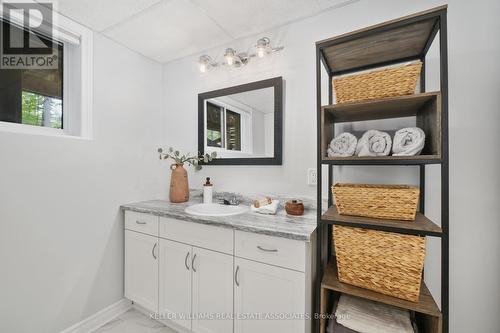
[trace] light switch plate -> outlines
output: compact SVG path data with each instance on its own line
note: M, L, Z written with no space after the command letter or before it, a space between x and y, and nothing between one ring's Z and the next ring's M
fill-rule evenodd
M307 173L307 183L308 185L313 186L317 185L317 172L316 168L308 168Z

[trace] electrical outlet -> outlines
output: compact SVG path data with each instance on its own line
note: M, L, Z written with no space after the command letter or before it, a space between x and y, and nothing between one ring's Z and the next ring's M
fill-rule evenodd
M309 168L307 171L307 184L311 186L313 186L317 185L317 172L316 168Z

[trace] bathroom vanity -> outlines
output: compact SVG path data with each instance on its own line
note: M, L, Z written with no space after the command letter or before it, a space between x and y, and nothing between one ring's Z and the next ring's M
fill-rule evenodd
M164 201L149 201L121 206L125 213L125 296L148 312L155 313L156 318L180 332L226 333L283 332L296 333L311 332L311 325L314 251L316 221L314 211L301 217L289 217L282 209L275 217L246 212L238 215L221 217L188 215L184 209L200 201L193 198L191 203L175 204Z

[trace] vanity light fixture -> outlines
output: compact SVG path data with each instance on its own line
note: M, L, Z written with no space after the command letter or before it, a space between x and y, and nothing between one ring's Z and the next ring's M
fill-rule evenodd
M235 61L236 53L234 49L232 48L227 48L225 52L224 57L226 61L227 65L232 66L234 66L233 65Z
M272 47L270 39L267 37L263 37L258 40L255 46L255 54L237 53L235 49L231 48L226 48L224 55L224 62L219 64L212 61L211 57L207 55L203 55L199 57L200 72L204 73L211 68L220 65L225 65L238 68L249 63L250 58L255 57L263 58L271 53L280 51L284 49L284 46L276 47Z
M258 58L262 58L269 54L273 52L281 51L284 47L282 46L273 48L270 44L270 39L267 37L263 37L258 40L256 46L256 51Z
M204 73L212 67L215 67L219 65L215 62L213 62L211 57L207 55L203 55L199 57L199 62L198 60L200 72Z
M263 37L257 41L256 49L257 53L257 55L259 58L263 58L269 51L270 47L270 42L269 38L265 37Z
M227 48L225 52L224 56L226 63L226 65L234 67L239 67L248 63L250 56L247 53L236 53L236 51L232 48Z

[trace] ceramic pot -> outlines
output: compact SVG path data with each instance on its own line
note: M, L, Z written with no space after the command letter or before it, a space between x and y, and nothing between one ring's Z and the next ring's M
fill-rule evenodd
M187 202L189 199L189 192L188 177L187 172L184 168L182 164L172 164L170 168L171 169L170 192L170 201L173 203L178 203Z

